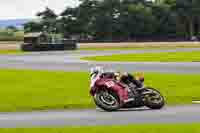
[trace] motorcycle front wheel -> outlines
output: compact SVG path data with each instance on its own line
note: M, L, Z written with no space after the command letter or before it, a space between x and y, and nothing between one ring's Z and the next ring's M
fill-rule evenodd
M94 99L95 104L100 108L106 111L117 111L120 107L120 101L118 96L115 92L109 91L105 91L101 90L103 91L99 91L95 94Z
M145 106L149 107L151 109L160 109L164 107L165 103L165 102L164 98L159 91L153 88L148 87L148 88L145 89L150 93L146 93L144 97L145 97Z

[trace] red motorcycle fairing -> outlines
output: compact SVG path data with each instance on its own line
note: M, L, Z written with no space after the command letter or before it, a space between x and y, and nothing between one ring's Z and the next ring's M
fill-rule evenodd
M91 89L90 93L93 97L94 96L97 90L100 89L110 89L118 94L119 97L121 102L123 103L124 101L128 100L128 92L125 86L124 86L120 83L118 83L115 81L111 79L105 78L101 79L99 79L95 82L95 86Z

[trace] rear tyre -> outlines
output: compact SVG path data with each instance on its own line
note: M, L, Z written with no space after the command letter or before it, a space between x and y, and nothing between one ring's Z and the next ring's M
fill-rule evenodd
M109 112L113 111L117 111L120 107L120 100L118 96L115 92L109 91L99 91L95 94L94 98L95 104L100 108L106 111L110 111Z
M151 109L160 109L164 107L165 103L164 97L163 97L159 91L153 88L146 88L146 90L152 92L145 95L145 105Z

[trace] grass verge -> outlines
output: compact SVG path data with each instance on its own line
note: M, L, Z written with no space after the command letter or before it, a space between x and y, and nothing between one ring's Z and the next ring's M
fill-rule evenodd
M92 50L96 51L100 51L105 50L103 51L110 50L141 50L156 49L171 49L169 48L157 48L159 47L154 48L148 47L150 48L146 47L144 48L140 47L142 48L136 47L129 48L123 47L125 48L81 48L77 50L91 50L92 52ZM3 54L21 54L26 53L18 49L11 49L7 48L9 49L0 49L0 55Z
M147 53L131 54L119 55L105 56L87 57L86 57L81 58L87 60L102 61L121 61L121 62L125 61L129 61L129 62L133 61L138 62L143 61L160 62L200 62L200 51L193 51L191 52L174 52L156 53Z
M141 50L156 49L170 49L170 48L171 47L150 47L146 46L148 47L96 47L84 48L80 48L80 50L93 50L97 51L106 50ZM177 48L182 48L180 47L174 47ZM172 49L173 49L175 48L171 48Z
M22 54L25 53L19 50L0 50L0 54Z
M90 108L95 106L92 99L89 95L89 78L88 73L82 72L54 72L44 71L22 70L14 70L0 69L0 83L1 87L0 94L0 111L2 112L23 111L41 110L50 109L58 109L81 108ZM168 104L191 104L193 98L200 99L200 91L199 87L200 79L200 75L190 74L172 74L150 73L145 74L146 81L146 85L155 87L159 89L166 98Z
M91 50L98 51L105 50L103 51L108 50L136 50L151 49L169 49L167 48L81 48L77 50L89 50L93 51ZM18 49L0 49L0 55L16 54L22 54L27 53Z
M200 48L200 45L199 47L195 46L186 47L180 46L169 47L161 46L163 47L152 46L154 47L150 46L146 46L142 47L97 47L81 48L77 49L80 50L86 50L97 51L116 50L146 50L150 49L148 50L157 49L169 49L184 48ZM6 44L0 44L1 45L5 45L3 46L4 47L0 46L0 55L3 54L21 54L26 53L22 51L18 48L16 48L12 46L11 45L6 47ZM5 43L7 43L6 41Z
M199 129L200 124L196 123L194 124L159 124L143 125L135 124L137 125L118 126L102 126L84 127L74 127L56 128L39 128L15 129L0 129L0 132L3 133L69 133L73 132L80 133L88 133L88 131L91 133L132 133L130 132L139 133L147 133L145 132L152 133L194 133L199 133L200 131L200 127Z
M94 51L98 50L96 51L101 50L141 50L156 49L169 49L184 48L200 48L200 45L194 45L196 46L190 45L189 44L185 46L183 45L184 46L179 45L181 46L178 45L170 46L165 45L167 46L161 45L163 46L152 46L147 44L143 46L144 45L140 46L126 46L128 47L124 46L125 47L121 46L117 47L117 46L112 47L110 46L111 47L106 46L102 47L95 47L95 43L93 48L92 46L88 47L90 46L86 47L81 47L80 50L96 50Z

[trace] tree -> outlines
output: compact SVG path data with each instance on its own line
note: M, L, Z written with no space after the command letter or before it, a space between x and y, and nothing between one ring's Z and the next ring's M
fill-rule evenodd
M108 0L110 1L105 0L100 3L99 4L97 12L94 17L93 25L95 36L98 39L107 39L111 40L116 38L119 37L119 34L121 30L121 26L119 21L120 11L120 7L121 5L120 0Z
M200 33L200 0L145 0L80 0L80 5L76 7L68 7L61 13L59 18L55 13L55 12L47 7L44 11L38 13L37 15L40 19L40 23L32 23L27 27L34 27L37 29L42 26L46 31L50 33L52 32L61 33L68 37L72 35L77 35L83 38L87 38L87 36L92 36L96 39L102 40L131 39L143 38L160 37L183 37L192 37ZM30 28L28 29L34 30L36 29Z
M152 7L152 11L153 15L155 18L155 26L156 30L155 32L157 35L169 37L170 36L176 36L177 34L177 27L176 23L177 21L177 17L175 17L173 12L171 12L170 7L170 5L166 3L164 3L164 0L158 0Z
M57 18L57 16L54 11L47 7L46 8L44 11L40 12L39 11L36 15L42 19L42 20L55 19Z
M148 36L152 36L154 32L156 29L155 23L156 21L152 11L151 7L147 6L144 4L139 2L136 4L134 0L133 3L124 3L124 8L122 12L121 17L123 21L124 28L125 28L128 34L129 38L135 38ZM126 0L125 2L127 2Z
M29 22L25 24L24 25L24 31L27 32L40 32L43 27L41 23L35 22Z
M98 0L80 0L81 2L79 6L74 8L71 8L67 7L61 14L63 22L63 26L66 31L65 34L70 34L70 33L74 34L78 34L81 36L85 36L92 35L93 33L93 25L95 17L94 17L97 12L97 10L99 2Z
M17 27L16 27L12 25L8 26L5 28L8 30L10 30L14 32L18 31Z
M68 37L73 34L73 35L76 34L81 33L83 32L82 28L83 29L81 24L78 19L78 8L71 8L67 7L61 14L61 16L62 16L60 20L62 27L63 30L61 32L65 35L63 36Z
M40 22L43 27L44 30L50 33L53 32L55 32L56 28L55 30L56 27L53 27L56 25L57 19L58 16L56 15L54 11L47 7L46 8L44 11L40 12L37 13L37 15L41 20L41 22Z
M191 38L196 35L198 34L196 33L195 32L195 21L199 20L200 8L200 1L198 0L175 0L177 1L173 0L168 0L169 3L170 1L171 6L173 11L176 12L177 17L179 18L179 22L185 22L185 26L187 30L188 28L188 36Z

